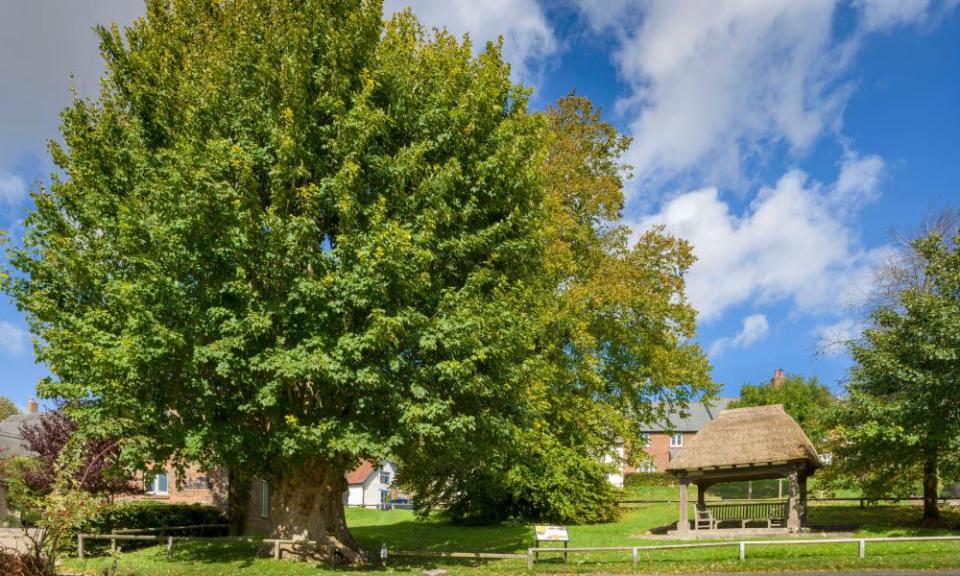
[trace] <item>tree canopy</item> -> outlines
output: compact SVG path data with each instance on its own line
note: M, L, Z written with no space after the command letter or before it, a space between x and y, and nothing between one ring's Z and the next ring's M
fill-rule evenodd
M536 280L538 299L528 313L534 321L534 347L529 353L524 396L514 408L518 415L505 424L509 442L459 445L447 452L409 454L400 477L414 488L425 511L436 503L457 520L544 520L563 522L595 522L613 519L616 496L606 477L617 463L617 445L640 445L644 424L663 419L668 402L683 407L690 399L715 392L706 358L699 347L689 342L695 331L695 312L685 299L683 274L693 262L691 246L656 229L643 233L632 246L627 228L618 224L624 202L623 179L628 169L619 159L629 143L583 98L571 94L546 110L546 153L542 166L546 213L543 227L545 247L543 269Z
M15 403L8 398L0 395L0 420L3 420L12 415L19 414L20 412L19 408L15 404Z
M900 259L899 278L909 278L877 304L870 315L870 323L859 340L852 342L850 348L855 364L851 370L848 398L836 413L831 446L835 464L829 472L839 481L855 482L869 495L910 494L919 480L922 484L925 519L933 520L939 517L937 502L940 475L956 475L960 445L960 406L957 402L957 383L960 378L960 236L955 227L952 236L944 236L936 230L908 244L904 258Z
M765 382L758 384L744 384L741 389L739 398L730 404L729 408L782 404L787 413L794 418L817 448L822 448L826 439L826 431L828 427L828 416L836 403L836 399L828 388L820 383L816 377L807 378L797 374L787 374L780 382Z
M427 34L408 10L383 23L379 1L150 1L145 16L126 29L99 29L107 73L97 100L77 98L63 113L63 146L51 142L51 156L62 172L49 189L35 190L22 246L11 250L15 273L5 282L38 337L38 355L54 375L39 386L43 396L72 401L70 414L86 432L124 439L122 461L137 468L168 459L226 466L237 500L253 475L270 480L269 530L280 537L332 538L354 548L343 514L344 473L363 458L397 457L428 499L471 471L491 467L494 490L506 490L540 470L595 483L612 442L637 432L654 396L678 400L712 390L705 357L690 341L695 313L683 298L683 271L693 262L689 246L654 229L629 249L626 229L612 225L623 203L616 157L624 145L582 100L568 100L544 116L528 112L528 91L512 84L498 44L474 57L471 45L443 31ZM532 494L548 489L528 510L550 514L562 489L548 483L521 485L519 498L475 500L519 506ZM540 454L526 471L518 457Z

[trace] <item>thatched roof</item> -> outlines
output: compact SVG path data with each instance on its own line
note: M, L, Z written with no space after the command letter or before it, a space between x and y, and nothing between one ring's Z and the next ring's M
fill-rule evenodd
M816 450L801 428L785 411L782 405L763 406L723 410L716 419L705 425L668 465L667 472L676 472L719 467L772 465L789 462L806 461L810 467L820 467L820 462Z

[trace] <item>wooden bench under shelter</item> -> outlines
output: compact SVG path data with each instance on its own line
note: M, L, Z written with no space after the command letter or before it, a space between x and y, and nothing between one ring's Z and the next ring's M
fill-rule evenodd
M680 507L676 535L680 537L691 537L705 530L713 531L722 530L721 525L737 522L742 529L752 522L766 522L766 528L785 528L791 532L799 532L807 523L807 479L821 464L815 449L801 428L785 411L782 405L763 406L724 410L712 421L702 428L668 465L667 470L678 478L680 486ZM706 504L705 493L710 486L722 483L777 478L789 478L789 494L786 501ZM689 517L687 490L690 484L696 485L698 490L692 531Z
M785 527L788 514L787 502L778 501L776 502L745 502L726 504L715 504L697 505L694 526L695 530L708 529L717 529L721 523L737 523L742 528L746 528L748 523L765 523L767 528Z

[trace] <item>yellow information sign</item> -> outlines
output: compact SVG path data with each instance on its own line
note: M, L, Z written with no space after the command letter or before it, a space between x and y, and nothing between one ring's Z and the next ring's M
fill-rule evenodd
M566 526L535 526L536 541L565 542L570 541Z

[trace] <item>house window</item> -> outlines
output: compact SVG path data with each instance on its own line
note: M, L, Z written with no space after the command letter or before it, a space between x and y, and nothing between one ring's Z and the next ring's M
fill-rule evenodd
M642 473L654 473L657 471L655 462L651 461L645 461L640 464L637 470Z
M159 473L153 476L147 488L148 493L163 496L168 495L168 476L164 473Z
M381 490L380 495L380 500L381 508L385 508L389 500L389 492L386 490Z
M381 471L380 474L380 483L383 485L388 485L390 484L391 478L390 473L386 471Z
M671 436L670 447L683 447L683 437L682 433L676 433Z
M270 494L269 483L265 480L261 480L260 493L260 515L264 518L269 518L269 512Z

